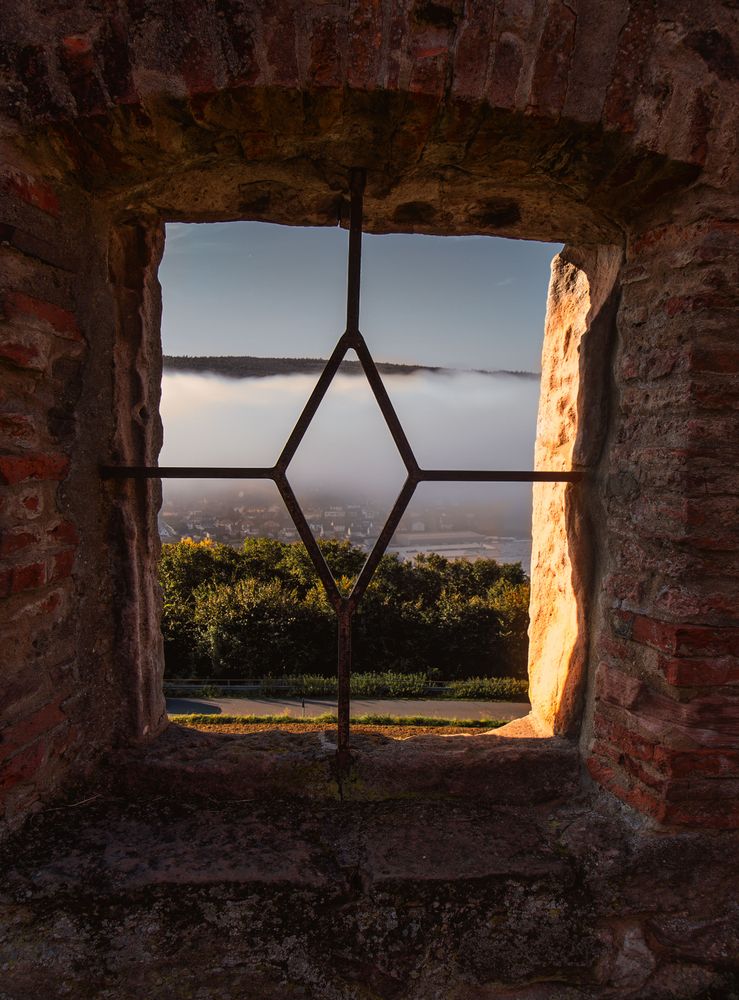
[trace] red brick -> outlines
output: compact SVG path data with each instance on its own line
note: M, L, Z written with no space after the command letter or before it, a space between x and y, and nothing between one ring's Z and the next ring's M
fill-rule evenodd
M664 304L663 308L668 317L673 317L680 314L713 309L732 309L735 304L730 297L714 294L697 294L690 296L675 296L668 299Z
M454 93L465 97L480 98L484 94L493 38L493 29L494 9L485 5L470 5L467 14L460 28L455 51L455 70L452 82Z
M38 562L20 566L14 567L12 571L11 586L11 593L17 593L31 589L35 589L45 585L46 579L46 564L42 562Z
M39 741L18 753L0 767L0 791L7 791L23 781L28 781L37 773L46 755L46 748L43 741Z
M492 106L500 108L512 108L515 103L515 98L523 64L523 53L521 41L511 33L503 32L496 45L492 68L490 72L489 99Z
M677 825L708 829L739 829L739 797L732 800L715 801L705 800L699 800L690 802L670 803L666 805L664 814L666 822Z
M70 577L74 565L75 553L75 549L68 549L53 556L51 562L48 578L49 582L53 582Z
M25 414L17 413L0 413L0 433L7 441L22 443L33 439L36 433L34 425L30 417Z
M0 598L6 597L11 593L12 575L13 571L10 569L5 569L0 572Z
M688 352L688 371L695 372L720 373L733 375L739 373L739 352L731 345L724 346L720 345L692 345Z
M689 700L681 701L659 692L646 689L640 696L638 704L630 708L620 705L617 700L598 699L594 731L596 735L601 731L602 717L614 722L654 743L681 749L688 749L698 747L717 749L731 748L739 743L739 690L733 695L723 693L722 689L713 689L712 693L696 695Z
M91 56L92 50L91 40L87 37L82 35L76 35L72 36L68 36L62 39L62 46L65 54L74 58L81 58ZM92 60L90 60L90 69L93 65Z
M730 656L711 658L684 658L663 656L658 659L658 669L669 683L678 687L720 686L727 684L739 684L739 658Z
M17 367L32 370L43 370L45 367L45 362L36 347L16 342L4 342L0 344L0 358L11 363Z
M49 615L56 611L62 604L62 591L56 590L49 595L42 601L37 606L40 613L44 615Z
M50 215L58 217L60 209L59 199L51 186L19 172L15 171L6 175L2 180L2 186L29 204Z
M679 779L690 779L694 774L709 777L739 778L739 750L699 750L688 752L671 750L663 747L656 747L654 756L655 764L672 778Z
M69 339L78 340L82 339L76 319L70 311L53 304L19 292L7 292L4 299L4 311L9 318L22 317L31 317L49 324L60 335Z
M654 740L640 735L610 719L605 718L601 713L597 713L594 722L594 738L596 743L610 745L619 754L631 756L644 761L652 761L655 756L655 744Z
M41 497L37 494L28 494L22 498L21 503L26 509L32 512L36 512L40 510Z
M537 113L556 115L560 113L566 97L571 54L574 42L576 18L574 13L564 2L549 3L549 11L540 42L535 65L529 107Z
M11 485L30 479L46 479L58 481L64 478L68 470L70 460L65 456L57 454L31 454L23 456L0 456L0 480Z
M623 614L630 619L630 637L636 642L643 643L668 654L682 657L739 655L739 627L711 627L673 623L638 615Z
M625 775L650 788L657 793L664 795L666 791L666 781L665 776L654 772L642 762L641 758L635 757L623 752L620 747L601 741L595 740L592 747L592 751L594 755L612 760Z
M739 800L735 797L715 799L691 797L687 788L687 799L677 802L667 801L639 781L631 782L619 768L592 754L586 762L587 769L594 780L622 800L640 812L650 816L661 823L712 829L734 829L739 827Z
M316 17L311 24L311 47L308 74L312 82L320 86L336 85L341 79L341 54L337 38L337 23L333 17Z
M636 706L641 698L648 690L645 684L638 678L630 675L607 663L599 663L596 679L596 697L608 701L626 708L632 708Z
M26 531L5 531L0 534L0 557L4 558L14 554L38 542L37 536L33 533Z
M66 695L58 695L52 702L40 708L28 717L12 724L0 732L0 760L6 759L37 738L65 721L66 717L60 706Z
M591 755L586 762L586 766L591 776L596 782L643 814L649 815L660 822L664 822L668 812L667 805L663 799L638 783L631 785L625 777L615 767L598 757Z
M75 545L79 543L79 535L75 526L70 520L64 520L48 532L49 539L60 544Z
M671 249L678 248L683 253L686 243L699 243L710 240L716 236L730 248L735 246L736 237L739 236L739 222L716 219L702 221L691 225L668 223L656 227L640 235L631 245L631 251L634 256L643 256L646 251L663 252L665 247Z

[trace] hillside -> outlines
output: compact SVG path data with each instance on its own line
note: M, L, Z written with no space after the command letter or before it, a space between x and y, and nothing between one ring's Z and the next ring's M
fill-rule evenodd
M326 359L308 358L277 358L242 356L177 356L165 355L163 359L164 370L210 373L233 378L248 378L298 374L320 374L326 363ZM382 375L410 375L420 372L432 372L442 374L454 374L461 370L449 368L378 362L377 367ZM502 374L527 379L539 379L538 373L523 371L494 371L474 370L480 374ZM344 360L340 371L345 374L360 374L361 368L359 361Z

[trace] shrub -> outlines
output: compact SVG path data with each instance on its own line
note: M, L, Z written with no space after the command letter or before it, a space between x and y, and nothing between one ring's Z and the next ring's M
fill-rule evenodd
M302 544L289 545L272 539L250 538L239 550L211 542L184 541L163 545L160 577L162 585L166 675L239 677L330 676L335 671L336 619ZM431 673L441 680L459 680L473 675L485 678L525 676L526 667L529 588L521 566L502 566L493 560L468 561L432 555L419 556L413 563L401 563L395 556L384 556L354 618L353 661L355 675L377 675L372 691L385 690L389 696L420 697ZM321 549L342 590L346 590L366 556L347 542L320 542ZM310 692L331 693L325 684L314 682ZM357 697L369 691L359 687Z

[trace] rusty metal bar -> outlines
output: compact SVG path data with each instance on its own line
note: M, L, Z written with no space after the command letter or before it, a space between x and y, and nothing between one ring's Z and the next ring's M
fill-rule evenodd
M338 625L338 647L337 652L338 666L337 709L338 720L337 743L337 769L339 776L346 774L350 764L350 686L352 643L352 630L353 608L345 601L337 611Z
M409 474L414 475L418 470L418 464L409 442L390 399L375 363L360 332L357 332L355 349L370 386L390 432L406 467Z
M113 466L103 465L100 469L102 479L147 478L160 478L249 479L275 479L275 469L270 467L197 467L123 466Z
M416 485L410 476L404 484L393 506L384 526L373 547L353 586L349 599L353 609L357 607L397 527L415 491Z
M338 613L343 601L335 580L312 533L296 497L285 475L278 475L275 481L288 511L299 534L306 548L331 604Z
M468 482L579 482L583 477L584 473L578 470L559 472L554 471L462 470L419 470L417 477L417 482L449 482L453 481Z
M99 468L103 479L147 478L204 479L249 479L277 481L281 473L280 467L188 467L144 466L110 466L104 465ZM585 476L584 470L557 471L475 470L430 470L416 469L408 472L415 484L426 482L580 482Z
M346 332L352 335L359 335L359 319L361 276L361 259L363 216L363 195L367 173L362 168L353 168L350 173L350 224L347 287L347 309Z
M350 345L350 337L345 333L339 340L294 427L277 461L275 468L284 473L293 457L306 431L329 387Z

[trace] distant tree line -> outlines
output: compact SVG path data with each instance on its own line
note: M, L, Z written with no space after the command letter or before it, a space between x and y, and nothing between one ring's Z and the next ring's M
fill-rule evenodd
M233 378L249 378L296 374L320 374L326 366L326 359L304 358L278 358L243 356L217 356L163 355L163 366L165 371L181 371L216 374ZM450 374L459 373L459 370L440 367L388 362L375 362L381 374L392 375L409 375L421 372L428 372ZM476 369L476 374L507 375L527 379L540 379L539 373L516 370L492 370ZM344 374L361 374L363 370L359 361L344 359L339 370Z
M163 595L163 627L167 676L239 678L308 674L331 676L336 671L336 619L303 544L288 544L266 538L248 538L239 549L224 544L186 539L163 545L160 572ZM354 618L353 669L358 672L389 671L406 674L427 673L441 681L474 677L524 677L526 673L529 584L520 564L506 565L483 559L472 562L428 554L406 563L391 555L384 556ZM319 546L342 591L347 592L367 556L347 542L322 541Z

